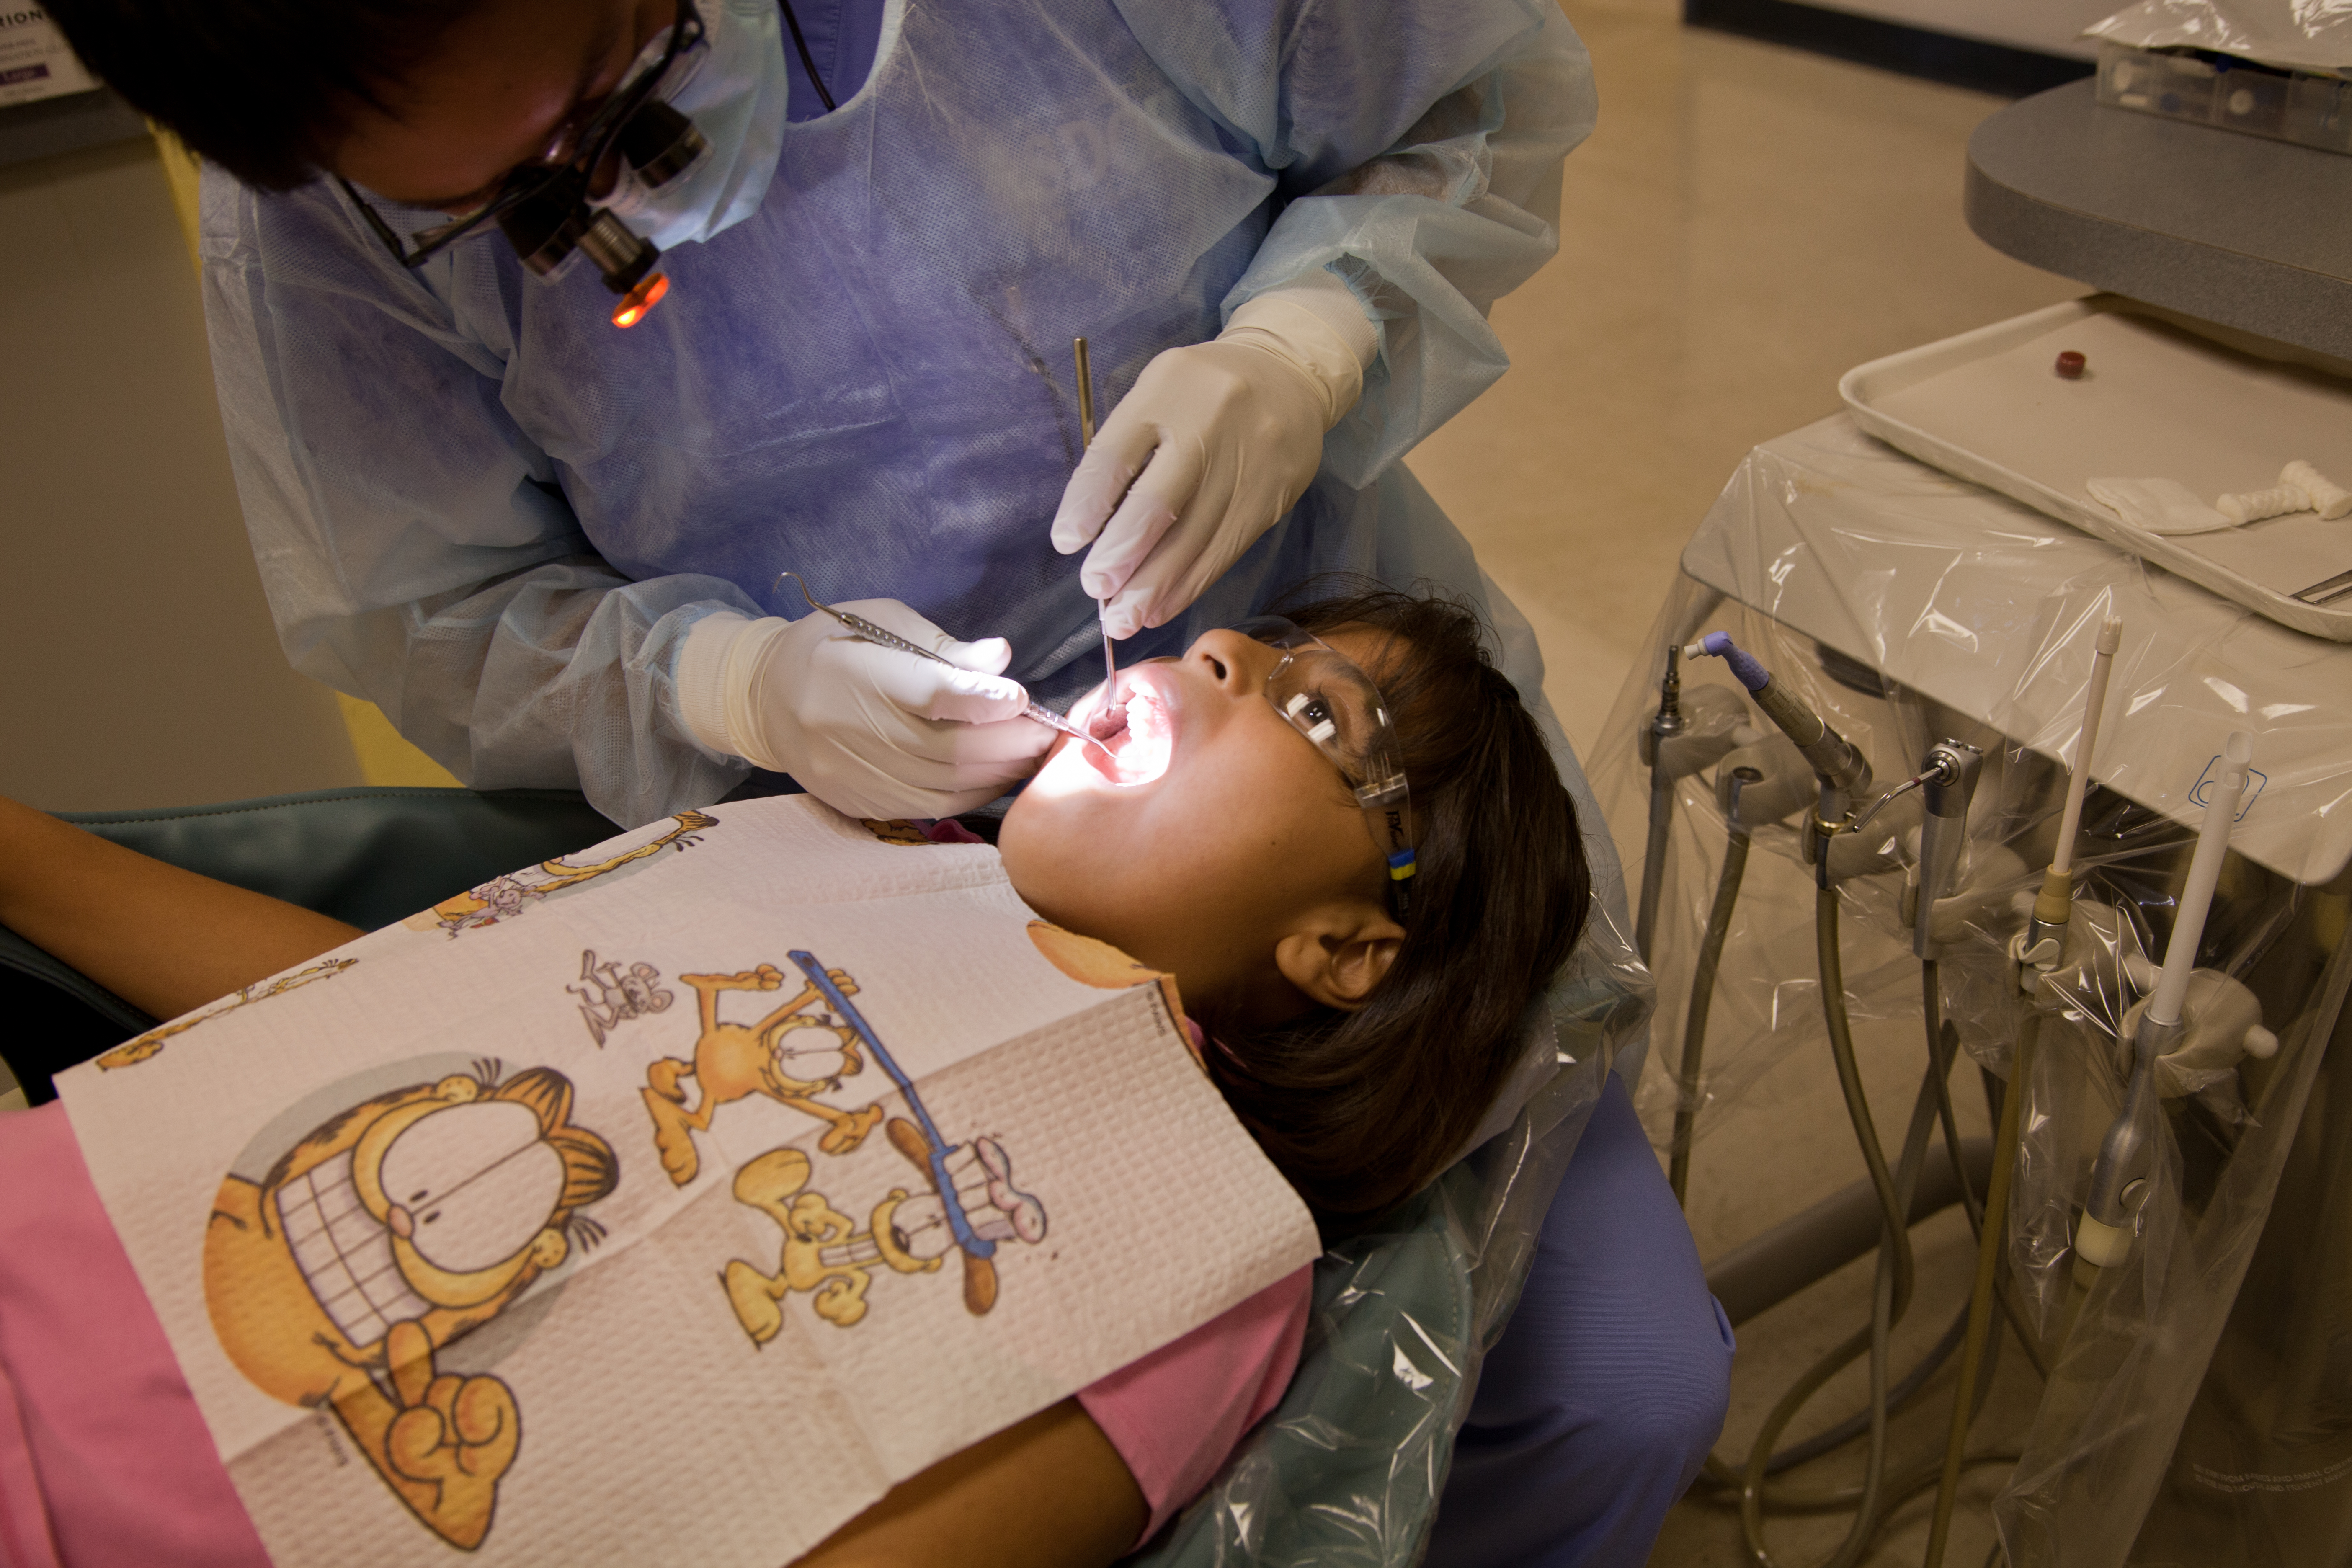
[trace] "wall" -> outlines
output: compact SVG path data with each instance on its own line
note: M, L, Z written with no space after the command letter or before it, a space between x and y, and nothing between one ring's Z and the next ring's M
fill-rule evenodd
M2089 59L2095 58L2095 47L2075 37L2081 30L2122 8L2125 0L1807 0L1811 4L1895 23L2049 53Z
M155 147L144 140L0 166L0 792L49 809L122 809L183 805L362 783L362 775L333 693L294 673L282 658L248 550L218 423L194 275Z

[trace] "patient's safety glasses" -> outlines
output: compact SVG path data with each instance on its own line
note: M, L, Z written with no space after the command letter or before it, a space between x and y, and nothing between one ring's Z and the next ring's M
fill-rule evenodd
M374 233L404 267L415 268L460 239L495 222L528 268L544 277L578 249L594 264L610 291L622 297L611 318L616 326L631 327L656 304L667 289L666 275L653 270L659 248L588 200L593 178L617 153L648 188L664 186L700 163L709 143L689 118L654 95L680 56L702 44L706 28L691 0L681 0L663 54L614 92L577 133L565 135L547 161L524 163L509 172L497 196L478 210L419 234L413 247L404 244L354 186L337 180Z
M1265 695L1279 714L1331 762L1349 786L1387 862L1391 904L1400 920L1410 912L1410 890L1416 866L1402 748L1384 698L1364 671L1329 645L1281 616L1266 616L1242 621L1231 628L1283 654L1266 679Z

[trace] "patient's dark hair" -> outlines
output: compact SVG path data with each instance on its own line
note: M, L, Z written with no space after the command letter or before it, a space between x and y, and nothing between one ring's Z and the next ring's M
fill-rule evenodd
M1203 1016L1215 1046L1207 1054L1211 1074L1238 1116L1334 1236L1361 1226L1423 1186L1462 1145L1488 1110L1522 1048L1525 1014L1566 960L1586 921L1590 879L1575 809L1536 721L1488 654L1475 611L1449 598L1374 590L1307 599L1324 584L1310 584L1277 610L1313 633L1363 626L1382 635L1380 649L1364 666L1385 697L1403 747L1418 862L1405 937L1390 970L1358 1011L1320 1008L1272 1027L1246 1027Z
M83 63L136 108L176 134L192 150L257 189L286 190L308 183L326 165L360 105L387 109L383 90L433 55L451 23L477 7L479 0L43 0Z

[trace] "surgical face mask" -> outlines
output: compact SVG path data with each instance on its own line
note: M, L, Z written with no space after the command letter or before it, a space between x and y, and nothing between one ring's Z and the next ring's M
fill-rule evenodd
M777 23L780 6L766 0L714 0L715 21L707 28L692 0L679 0L677 21L634 61L622 90L592 120L572 162L520 166L486 207L422 234L407 247L348 182L341 183L367 222L401 264L413 268L450 245L495 223L532 273L553 280L584 252L620 300L611 318L618 327L633 326L664 296L668 280L652 266L662 248L709 238L758 209L774 173L790 99ZM620 171L611 192L591 198L589 171L603 166Z
M706 0L709 9L706 38L673 63L660 93L672 108L690 119L707 146L685 169L655 185L640 169L626 163L612 192L590 204L609 212L660 249L709 239L752 214L761 204L776 169L791 94L775 0ZM652 68L661 58L668 41L666 35L651 42L631 70Z

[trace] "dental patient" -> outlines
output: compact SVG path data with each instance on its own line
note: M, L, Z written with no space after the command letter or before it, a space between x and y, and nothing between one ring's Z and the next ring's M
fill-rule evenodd
M1485 653L1473 613L1447 601L1374 591L1327 599L1199 638L1182 658L1130 668L1073 714L1101 743L1061 740L1003 818L998 847L1012 888L1042 917L1175 975L1209 1077L1330 1237L1371 1225L1462 1152L1517 1063L1525 1016L1580 933L1589 887L1575 815L1537 724ZM0 1120L0 1561L27 1563L267 1563L84 1167L59 1105ZM906 1481L801 1562L822 1563L1106 1563L1135 1548L1206 1485L1242 1436L1277 1402L1297 1363L1308 1299L1305 1269L1138 1363ZM361 934L341 922L154 862L26 808L0 801L0 922L152 1014L167 1018L312 958Z

